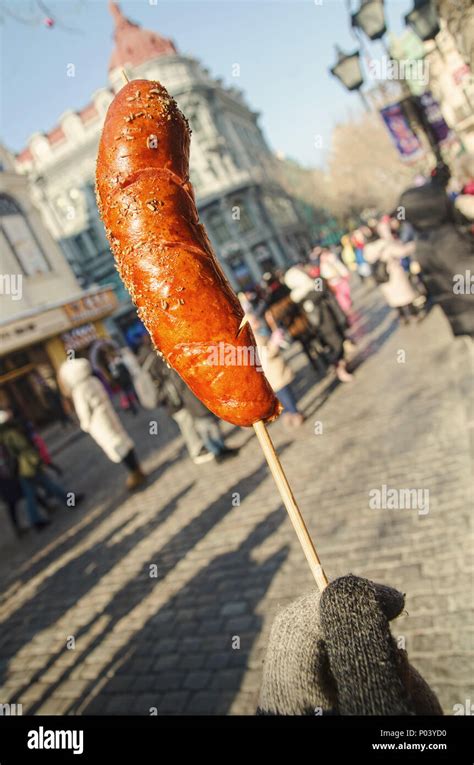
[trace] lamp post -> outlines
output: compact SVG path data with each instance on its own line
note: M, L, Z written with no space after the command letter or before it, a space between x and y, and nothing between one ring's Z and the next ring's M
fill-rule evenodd
M363 76L360 61L360 55L358 50L351 53L346 54L336 45L337 60L335 65L330 69L330 73L339 80L346 89L350 91L357 91L366 109L369 110L365 97L360 89L363 83Z
M370 40L377 40L382 38L387 31L384 14L383 0L362 0L361 5L358 11L351 15L351 22L353 27L361 29Z
M405 15L405 22L407 26L411 27L420 39L424 42L434 39L440 31L439 19L435 8L431 0L414 0L414 7L409 13Z
M381 40L389 54L382 37L387 32L384 14L383 0L362 0L359 10L351 16L351 22L353 27L360 30L371 40ZM434 38L439 31L439 26L436 12L430 0L414 0L414 7L411 12L406 15L405 20L414 30L423 41ZM422 129L438 162L442 159L439 145L423 110L411 93L406 83L401 83L402 90L405 94L405 101L410 112L415 116L416 120Z

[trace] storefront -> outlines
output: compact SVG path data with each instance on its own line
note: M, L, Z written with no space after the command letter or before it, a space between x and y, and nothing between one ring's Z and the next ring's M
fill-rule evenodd
M102 320L113 314L118 304L112 288L100 288L87 291L75 300L55 303L45 308L32 309L10 321L0 322L0 405L10 405L24 417L40 425L61 418L61 405L57 380L57 372L64 360L72 355L88 355L89 350L99 338L109 336Z

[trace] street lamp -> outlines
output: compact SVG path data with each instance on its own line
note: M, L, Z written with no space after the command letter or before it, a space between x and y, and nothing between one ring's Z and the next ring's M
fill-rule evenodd
M383 0L362 0L359 10L351 16L352 26L361 29L370 40L377 40L383 37L386 31L386 27L384 13Z
M414 0L414 7L405 17L405 23L410 26L423 42L434 39L440 30L439 19L435 8L431 0Z
M361 68L359 50L349 54L343 53L336 45L336 51L338 58L337 62L330 70L331 74L337 78L343 85L349 91L359 90L363 83L363 77Z

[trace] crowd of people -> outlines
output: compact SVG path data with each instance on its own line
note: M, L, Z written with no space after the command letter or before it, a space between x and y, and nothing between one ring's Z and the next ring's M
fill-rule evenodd
M314 246L306 261L264 274L260 284L247 284L238 295L253 332L258 350L258 360L283 407L282 421L289 430L300 427L304 421L293 383L295 375L285 351L296 342L307 357L310 370L320 379L331 371L340 383L351 383L353 375L347 367L355 348L351 335L352 285L357 277L367 289L379 289L389 307L396 309L402 324L419 323L436 302L443 310L455 335L474 335L473 291L452 289L457 276L474 272L473 218L474 183L468 180L455 197L447 193L447 173L438 167L430 181L406 190L395 212L368 219L342 237L340 246ZM212 461L219 463L236 456L239 449L227 447L218 419L201 403L183 381L155 351L145 332L138 348L119 348L115 342L105 340L93 358L73 358L63 363L58 375L60 394L55 392L54 407L63 426L72 422L63 398L71 402L81 429L91 437L113 463L121 464L127 473L126 488L133 492L146 481L132 440L115 409L136 415L141 407L165 412L178 426L190 459L197 465ZM10 402L0 406L0 495L8 509L12 525L19 536L24 532L18 520L17 505L24 497L30 525L39 530L47 526L56 503L76 507L84 497L67 491L60 482L61 471L51 458L46 445L32 423L25 420Z

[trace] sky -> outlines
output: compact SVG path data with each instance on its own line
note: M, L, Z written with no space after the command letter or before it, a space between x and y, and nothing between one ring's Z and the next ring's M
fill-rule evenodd
M124 0L120 4L124 14L141 25L173 39L179 51L200 59L214 76L242 89L251 108L261 113L260 123L272 148L308 166L323 166L327 158L333 126L362 110L357 94L348 92L327 72L336 60L335 43L346 52L359 46L350 29L347 0ZM78 110L88 103L94 90L107 85L108 62L113 46L113 26L106 0L45 0L45 4L58 23L50 29L43 23L37 0L0 0L3 21L0 27L0 140L15 152L22 150L32 132L48 132L67 109ZM387 27L397 35L404 29L403 17L413 5L413 0L389 0L386 4ZM75 64L75 77L66 76L69 63ZM373 56L383 54L379 43L372 47ZM240 64L240 77L232 76L234 63ZM359 0L352 0L351 7L357 11ZM27 19L29 23L19 23L13 16Z

